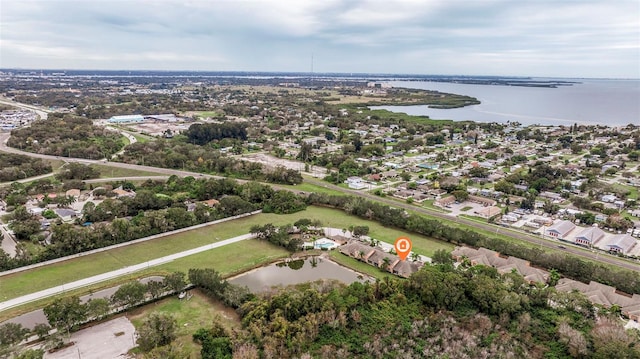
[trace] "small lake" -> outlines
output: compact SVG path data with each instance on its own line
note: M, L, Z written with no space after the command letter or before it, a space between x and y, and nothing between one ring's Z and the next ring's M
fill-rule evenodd
M326 279L333 279L349 284L358 281L365 282L369 277L346 268L328 259L316 256L303 259L292 260L288 262L280 262L244 273L229 280L230 283L241 286L246 286L253 292L258 292L267 290L274 286L285 286Z

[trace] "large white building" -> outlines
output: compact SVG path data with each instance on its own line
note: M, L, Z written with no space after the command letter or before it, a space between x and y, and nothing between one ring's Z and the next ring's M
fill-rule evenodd
M141 115L122 115L120 116L112 116L108 121L108 122L113 123L136 123L143 122L145 118Z

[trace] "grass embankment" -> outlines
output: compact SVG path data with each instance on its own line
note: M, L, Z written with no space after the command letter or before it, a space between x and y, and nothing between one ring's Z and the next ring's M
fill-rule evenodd
M303 181L303 183L296 185L278 185L278 187L285 188L294 191L301 191L308 192L323 193L331 195L344 195L344 193L334 189L330 188Z
M334 261L339 264L356 271L370 276L378 279L382 279L386 277L393 278L398 278L398 277L386 271L381 270L381 269L345 255L336 250L329 252L329 257Z
M100 178L111 178L134 177L160 176L167 175L159 172L148 171L129 169L97 164L91 164L90 167L96 169L100 172Z

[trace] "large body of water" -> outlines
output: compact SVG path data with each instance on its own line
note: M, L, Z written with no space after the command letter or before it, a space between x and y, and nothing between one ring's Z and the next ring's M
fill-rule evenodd
M310 258L296 260L286 263L282 262L259 268L242 274L229 280L230 283L242 286L246 286L253 292L259 292L264 291L276 286L285 286L319 280L329 279L338 280L348 284L358 281L364 282L366 279L362 275L347 268L343 267L332 261L321 257L308 257Z
M631 124L640 125L640 80L561 79L563 80L580 82L569 86L561 86L557 88L549 88L491 85L476 85L440 82L394 81L389 83L395 87L423 89L472 96L480 100L482 104L455 109L433 109L426 106L372 106L373 109L381 108L396 112L402 112L412 115L426 115L433 119L446 119L458 121L495 122L501 123L518 122L524 125L570 125L574 124L620 126Z

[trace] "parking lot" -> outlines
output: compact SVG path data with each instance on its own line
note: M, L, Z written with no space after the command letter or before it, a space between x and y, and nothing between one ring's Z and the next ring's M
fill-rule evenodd
M46 353L43 358L50 359L75 359L79 358L88 359L119 358L131 358L126 353L135 346L135 329L132 323L123 315L112 320L87 328L75 333L71 337L71 341L76 344L54 353Z

